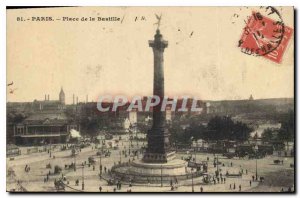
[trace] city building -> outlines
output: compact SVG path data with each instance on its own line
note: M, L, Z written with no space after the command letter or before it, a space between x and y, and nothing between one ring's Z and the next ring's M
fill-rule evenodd
M66 142L70 134L70 130L74 129L75 130L80 131L80 126L72 120L67 117L65 109L65 94L62 88L59 94L59 100L50 100L50 96L45 95L45 101L34 100L33 105L34 112L32 113L21 122L17 123L13 126L13 134L16 144L34 145L38 144L57 143L62 143Z

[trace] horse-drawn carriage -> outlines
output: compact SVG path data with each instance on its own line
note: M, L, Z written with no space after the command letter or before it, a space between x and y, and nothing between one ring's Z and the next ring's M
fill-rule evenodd
M232 152L226 152L228 153L223 153L223 156L228 157L226 158L231 159L236 156L236 154Z
M57 191L64 191L65 190L65 186L62 180L61 179L57 181L54 181L54 184Z
M111 153L109 150L105 150L107 151L97 151L96 155L98 156L101 155L105 157L110 157Z
M282 160L276 159L278 160L273 160L274 164L279 165L277 164L281 164L279 163L283 164L283 160Z
M72 158L73 157L77 155L79 153L77 149L76 148L72 148L71 153Z
M114 179L111 179L107 180L108 187L109 186L116 185L117 183L118 182Z
M203 182L203 183L208 184L212 182L212 176L206 173L203 174L203 180L202 178Z
M188 162L192 159L192 156L187 156L189 157L185 157L184 160Z
M53 168L52 167L50 163L48 163L47 165L46 163L46 168L49 169Z
M88 161L90 164L95 164L96 163L96 159L95 161L94 157L90 157L89 156Z

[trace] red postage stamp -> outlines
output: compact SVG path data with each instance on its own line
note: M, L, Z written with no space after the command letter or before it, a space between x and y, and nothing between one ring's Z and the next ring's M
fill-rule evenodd
M249 17L245 27L238 45L243 53L255 56L262 56L277 63L281 63L283 55L285 51L293 32L292 28L285 26L278 11L274 7L269 7L265 10L269 10L268 17L262 15L261 12L253 11L251 16Z

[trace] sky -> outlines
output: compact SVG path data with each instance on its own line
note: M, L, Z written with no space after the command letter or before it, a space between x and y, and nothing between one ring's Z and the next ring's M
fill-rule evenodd
M152 94L153 84L153 53L148 44L148 40L153 40L156 28L156 19L155 14L162 15L160 30L165 40L170 43L164 54L165 94L171 97L187 95L204 100L223 100L246 99L252 94L254 99L269 98L294 97L294 37L290 40L283 56L283 61L279 64L262 57L250 56L241 52L237 45L245 26L244 22L253 10L260 9L252 7L75 7L71 8L60 8L7 10L7 83L14 83L7 90L7 102L43 100L45 94L49 94L51 99L58 99L59 90L63 87L66 97L66 103L72 103L72 95L79 96L79 101L85 101L88 94L89 101L96 101L100 95L113 95L122 94L130 98L135 95L143 96ZM286 26L294 28L292 7L277 7ZM80 21L81 17L119 17L123 21ZM17 17L29 18L47 16L53 17L55 21L17 21ZM62 21L62 17L79 17L79 21Z

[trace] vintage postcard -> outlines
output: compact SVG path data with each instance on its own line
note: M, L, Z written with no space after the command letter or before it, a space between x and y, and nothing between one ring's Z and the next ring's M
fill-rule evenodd
M7 7L7 59L6 188L8 192L133 192L192 192L197 193L220 192L234 193L243 192L295 192L295 164L294 43L294 7L258 6L254 7L34 7Z

